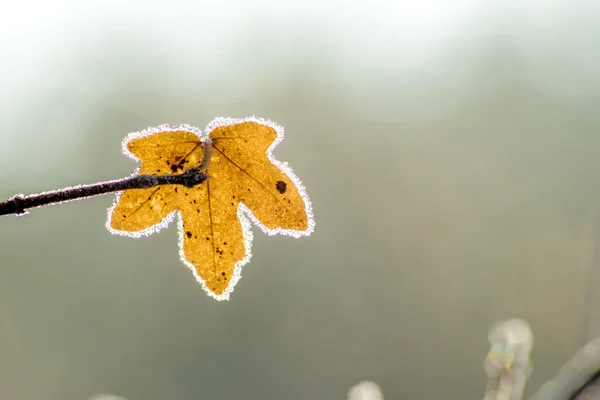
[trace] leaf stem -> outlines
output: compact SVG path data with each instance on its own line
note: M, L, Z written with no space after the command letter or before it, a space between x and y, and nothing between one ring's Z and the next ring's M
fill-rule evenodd
M28 209L41 207L81 199L132 189L145 189L162 185L182 185L191 188L204 182L210 177L202 172L204 165L196 168L190 168L181 174L159 175L138 175L122 179L97 183L88 185L84 185L29 195L18 194L3 202L0 202L0 216L13 214L22 215L27 213Z

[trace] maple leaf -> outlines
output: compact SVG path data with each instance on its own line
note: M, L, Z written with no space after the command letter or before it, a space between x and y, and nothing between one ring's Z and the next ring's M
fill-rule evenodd
M272 151L283 138L283 128L271 121L250 117L244 119L218 118L209 123L204 134L198 129L187 125L173 126L164 125L129 134L123 142L123 153L142 163L133 174L179 174L190 168L202 167L205 147L211 151L206 173L210 178L203 184L190 188L180 185L166 185L145 189L133 189L118 193L108 215L107 228L113 233L134 237L149 235L165 227L178 215L180 255L184 263L190 268L207 293L219 300L227 299L241 275L241 268L251 257L251 221L269 235L282 234L298 237L310 234L314 228L314 220L310 201L302 184L286 163L278 162L272 155Z

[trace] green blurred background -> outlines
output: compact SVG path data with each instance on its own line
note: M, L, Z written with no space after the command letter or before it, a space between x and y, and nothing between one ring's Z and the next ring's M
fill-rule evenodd
M0 19L0 198L127 176L136 165L121 153L121 140L129 132L164 123L186 123L203 128L213 117L255 115L275 120L286 128L286 138L274 154L291 165L307 187L315 208L316 230L309 238L268 237L255 228L253 255L228 303L210 299L178 258L176 226L139 240L110 235L104 226L112 195L33 211L29 216L0 218L0 399L82 400L97 392L114 392L130 400L173 399L344 399L348 388L364 378L378 382L388 399L481 399L486 379L483 368L489 326L497 320L518 317L530 322L535 337L534 368L526 393L533 393L581 345L600 332L600 274L595 252L599 236L600 132L600 3L593 0L417 1L400 0L344 1L52 1L3 3Z

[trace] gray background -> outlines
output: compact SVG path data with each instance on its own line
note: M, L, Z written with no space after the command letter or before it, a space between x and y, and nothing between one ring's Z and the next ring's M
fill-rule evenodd
M364 378L376 381L389 399L471 399L483 396L488 327L496 320L517 317L529 320L535 336L534 370L526 393L532 393L589 338L600 332L600 299L597 295L594 248L597 240L600 143L600 4L596 1L290 1L240 1L92 2L57 1L3 3L0 30L0 197L128 176L136 165L121 153L121 139L129 132L164 123L186 123L202 127L215 117L255 114L283 124L287 134L275 156L289 162L307 187L315 208L316 230L309 238L267 237L255 228L254 256L228 303L209 298L178 259L176 226L138 241L109 234L104 226L112 195L33 211L29 216L0 218L0 399L82 400L97 392L113 392L131 399L343 399L348 388Z

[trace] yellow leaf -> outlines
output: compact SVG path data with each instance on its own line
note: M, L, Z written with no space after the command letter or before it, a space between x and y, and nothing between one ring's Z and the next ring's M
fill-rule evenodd
M252 235L250 220L269 235L282 234L298 237L309 234L315 229L310 201L300 181L286 164L275 160L271 152L283 138L283 128L270 121L252 117L243 119L219 118L211 122L203 134L199 129L184 125L175 127L165 125L130 134L123 142L124 153L143 164L133 174L179 174L188 169L200 166L204 157L203 143L210 145L212 151L206 172L210 177L206 182L192 188L181 185L167 185L146 189L127 190L117 195L114 204L109 210L107 226L111 232L132 237L138 237L151 234L168 225L178 215L181 259L192 269L197 279L209 294L219 300L227 299L240 277L241 267L250 260Z

